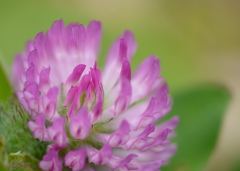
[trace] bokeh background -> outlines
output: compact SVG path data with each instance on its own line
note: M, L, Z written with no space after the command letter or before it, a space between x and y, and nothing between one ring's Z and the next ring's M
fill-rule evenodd
M103 30L102 48L99 57L99 65L103 66L107 51L114 39L126 29L132 30L138 43L138 49L132 61L133 70L143 59L152 54L157 55L161 61L162 73L169 85L173 101L173 109L169 116L179 115L181 120L177 131L177 136L172 140L178 144L178 152L170 161L169 165L161 168L162 171L199 171L203 170L210 171L235 171L240 170L240 69L240 19L240 1L234 0L163 0L159 1L153 0L58 0L50 0L25 0L17 1L9 0L0 0L0 59L1 63L0 74L0 100L5 101L13 94L9 81L11 64L16 53L23 51L26 41L35 37L38 32L45 32L55 20L63 19L65 23L76 22L86 25L92 20L98 20L102 22Z

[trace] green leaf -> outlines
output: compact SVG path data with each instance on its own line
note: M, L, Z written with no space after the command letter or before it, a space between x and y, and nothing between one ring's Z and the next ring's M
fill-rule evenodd
M19 152L15 153L12 153L8 155L8 159L9 165L11 171L41 171L41 170L38 166L39 161L35 158L28 154L22 154Z
M214 148L216 144L217 139L222 121L223 115L230 99L229 94L223 89L219 87L211 86L206 86L187 91L173 96L173 108L170 114L165 119L167 119L175 115L179 115L180 119L180 122L176 130L177 136L173 140L178 146L178 150L174 157L170 161L169 165L165 166L160 169L163 171L175 171L179 170L184 171L201 171L204 167Z

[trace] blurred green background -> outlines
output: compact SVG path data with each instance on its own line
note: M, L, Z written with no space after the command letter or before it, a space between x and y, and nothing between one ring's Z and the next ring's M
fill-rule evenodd
M26 41L35 37L38 32L46 31L55 20L63 19L65 23L78 22L86 25L92 20L102 21L103 31L102 47L99 59L100 66L103 66L107 51L114 39L126 29L132 30L138 44L138 49L132 61L132 65L135 69L143 59L152 54L157 55L161 62L162 72L160 76L164 76L170 87L170 93L173 98L173 110L170 115L179 114L181 121L177 131L177 136L174 140L179 146L179 150L168 166L162 168L163 171L197 171L204 170L215 171L240 169L236 164L240 159L240 128L239 124L240 118L240 97L240 36L239 32L240 28L240 1L232 0L163 0L159 1L153 0L87 0L83 1L77 0L54 0L50 1L44 0L39 1L25 0L18 1L8 0L0 0L0 58L1 62L0 75L0 100L6 100L12 93L8 79L12 61L16 53L23 51Z

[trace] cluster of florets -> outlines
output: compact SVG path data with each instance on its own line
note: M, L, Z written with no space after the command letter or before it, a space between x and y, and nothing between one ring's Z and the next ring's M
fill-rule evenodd
M28 125L34 136L41 141L46 141L50 143L47 151L39 165L42 170L59 171L63 170L63 165L70 168L74 171L85 170L150 170L158 170L172 156L176 149L175 145L171 144L169 140L174 134L172 131L178 123L179 118L175 117L155 127L155 122L167 114L171 110L168 94L168 86L159 75L161 71L158 58L151 56L141 63L133 76L131 72L130 61L137 47L132 33L128 30L114 42L108 54L106 64L101 73L96 63L101 37L101 23L93 20L87 27L77 24L70 24L66 28L62 20L53 23L52 27L45 33L39 33L34 40L27 43L24 53L17 55L13 66L13 82L16 88L18 98L23 108L32 118Z

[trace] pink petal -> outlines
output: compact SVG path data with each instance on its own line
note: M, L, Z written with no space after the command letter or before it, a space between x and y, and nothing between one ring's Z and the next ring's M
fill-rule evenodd
M102 34L102 27L100 22L96 21L91 21L87 27L86 28L86 43L85 56L84 60L87 66L92 67L97 58L98 53L99 49L100 42Z
M163 160L154 160L156 161L148 162L139 162L138 165L140 170L145 171L154 171L159 170L159 169L163 164Z
M98 100L92 111L90 113L90 119L92 124L93 124L99 121L102 115L103 103L103 99L100 97L98 97Z
M102 150L97 151L99 150L95 150L95 152L93 151L90 150L92 149L88 149L88 157L90 162L92 162L97 165L105 165L108 161L112 155L112 153L111 149L108 144L106 144L100 149Z
M31 94L36 98L38 98L40 94L39 88L38 84L34 83L30 83L26 88L26 91L24 92L29 92Z
M36 80L36 76L35 67L36 66L32 65L27 69L26 74L26 81L30 82L31 83L35 82Z
M59 146L54 144L50 144L49 146L48 144L47 151L52 151L50 150L57 151L58 151L67 147L69 145L63 145Z
M75 116L72 116L70 123L70 131L71 135L77 139L85 139L88 135L91 129L91 125L89 116L86 108L82 108Z
M83 50L84 45L86 40L86 36L85 29L83 25L74 25L69 27L70 29L68 40L68 45L69 49L76 50Z
M122 79L121 82L121 90L117 99L115 102L114 106L115 116L119 115L120 114L126 110L129 106L131 98L132 92L131 84L130 84L129 80L125 79Z
M129 138L130 127L128 122L125 120L123 120L118 130L112 134L109 138L108 142L110 146L115 147L120 145L121 144L127 143L126 142Z
M163 131L167 128L171 130L174 130L178 124L179 122L179 118L180 117L176 116L168 120L163 123L160 124L155 127L155 131L152 133L151 134L152 137L156 137L160 135L162 131Z
M31 51L28 56L28 66L29 66L33 65L35 68L37 72L38 70L39 64L38 57L38 53L36 49L35 49Z
M119 169L120 169L120 170L125 168L126 169L131 166L130 163L133 158L138 157L137 155L133 154L129 154L128 156L122 159L116 157L112 157L108 162L108 165L113 169L111 170Z
M45 43L46 43L45 41L45 37L43 32L41 32L37 34L34 40L34 46L38 53L38 56L42 58L44 58L46 51L45 46L46 48Z
M64 102L64 106L70 106L68 105L72 104L73 101L78 90L78 86L75 86L71 87L67 94L66 98Z
M39 78L39 85L40 89L46 93L50 87L51 85L49 76L50 72L50 67L47 68L43 67L40 73Z
M62 164L60 160L57 152L55 151L49 151L48 153L44 155L42 161L40 161L39 166L43 171L62 171Z
M46 35L48 41L50 42L51 46L53 52L51 53L54 53L54 50L57 48L64 48L65 45L66 47L66 40L67 36L66 32L66 28L65 28L63 20L58 20L53 23L51 27L48 31Z
M133 91L132 102L130 103L133 103L149 95L150 90L151 90L154 83L159 74L161 69L159 67L159 61L155 56L151 56L141 63L136 72L132 80L132 85Z
M68 139L66 135L64 127L65 127L64 121L65 123L65 121L63 117L61 117L59 118L53 122L52 126L48 127L47 131L50 138L55 144L60 146L66 144L68 141Z
M71 74L68 78L66 82L66 84L71 85L76 85L80 78L86 66L87 65L79 64L81 65L77 65L73 70Z
M119 38L115 41L110 50L108 54L107 61L103 73L103 85L105 94L107 95L109 92L114 86L117 81L118 80L122 65L122 60L124 57L128 60L130 60L132 56L135 52L136 48L136 43L135 43L133 34L129 31L125 31L125 33Z
M69 166L73 171L79 171L84 167L85 163L86 156L86 152L85 148L80 148L80 149L73 151L68 152L66 156L64 158L65 162L65 166Z

